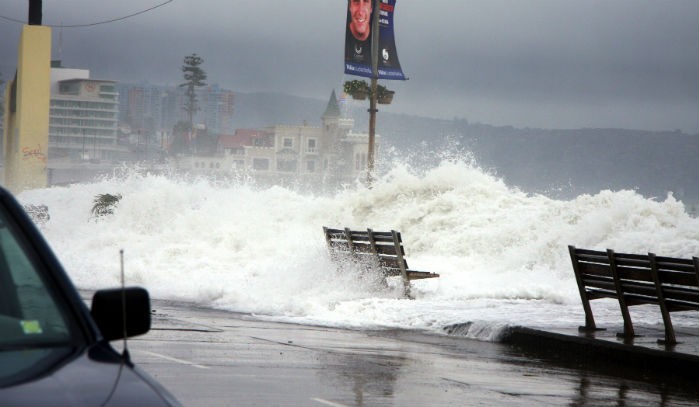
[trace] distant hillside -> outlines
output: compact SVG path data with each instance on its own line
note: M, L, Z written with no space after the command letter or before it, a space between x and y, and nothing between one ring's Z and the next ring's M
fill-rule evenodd
M699 135L690 135L679 132L656 132L621 129L583 129L567 130L519 129L508 126L493 126L459 120L447 120L380 112L377 121L377 130L385 146L392 146L412 157L415 165L430 165L438 162L442 150L456 148L473 153L478 164L486 170L492 170L509 184L530 192L544 193L552 197L569 198L584 193L595 193L603 189L635 189L645 196L664 199L668 191L673 191L676 198L699 205ZM273 94L238 94L236 101L236 127L258 127L274 124L300 124L305 120L311 125L318 125L328 101ZM367 132L368 116L364 109L355 109L352 113L355 119L355 132Z
M699 135L690 135L678 132L656 132L620 129L587 129L565 130L521 129L474 124L463 121L443 121L431 119L407 117L391 117L387 114L382 120L382 136L385 143L406 151L414 150L420 144L420 150L429 152L453 148L457 141L459 149L472 152L480 167L492 170L510 185L519 186L523 191L543 193L551 197L569 198L585 193L595 193L603 189L633 189L647 197L665 198L668 191L672 191L675 197L699 205ZM433 161L438 159L437 154L433 154Z
M241 93L235 92L235 109L234 118L235 128L256 128L278 124L285 124L289 125L302 124L305 120L310 125L319 126L327 101L274 93Z

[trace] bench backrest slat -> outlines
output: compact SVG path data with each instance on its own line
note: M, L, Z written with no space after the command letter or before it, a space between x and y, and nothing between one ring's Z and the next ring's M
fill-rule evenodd
M650 266L650 262L646 254L634 254L626 253L614 252L615 256L615 261L617 265L648 267Z
M383 267L400 269L401 260L399 258L395 257L380 256L379 259L379 264ZM403 266L407 269L407 262L404 258L402 261Z
M673 286L671 285L679 286L696 287L696 277L695 273L673 272L668 271L664 270L659 270L659 279L663 286L668 285Z
M654 284L648 284L641 282L633 281L631 282L623 283L623 292L626 297L637 296L648 297L650 302L653 303L657 302L657 295L656 288Z
M616 298L616 290L614 282L612 280L604 279L599 279L591 278L586 280L585 287L590 288L594 288L606 290L610 291L614 293L614 298Z
M582 249L573 247L576 257L583 259L589 259L587 260L597 259L601 262L608 262L607 253L606 251L591 250L587 249Z
M667 301L675 300L693 303L695 308L699 308L699 289L678 288L674 288L671 286L667 286L663 288L663 293Z
M696 303L690 303L674 300L666 300L666 305L669 312L684 311L699 310Z
M352 244L353 251L359 253L372 253L372 247L370 243L361 241L353 241Z
M692 272L694 271L694 266L693 259L675 258L668 257L656 256L656 261L659 268L662 269L679 271Z
M611 270L609 264L589 263L583 262L579 262L578 265L580 272L584 281L591 276L596 277L606 277L610 279L613 278Z
M623 283L626 281L641 281L650 283L650 285L654 285L654 281L651 272L649 264L648 267L644 268L638 267L627 267L621 266L617 267L617 272L619 273L619 277Z
M390 245L382 244L378 244L377 242L376 247L377 254L381 255L390 256L395 256L397 255L395 246L394 246L392 242ZM405 253L402 244L400 247L401 251L401 255L405 256Z
M382 232L372 231L372 234L376 242L393 242L393 237L391 233L389 232Z
M355 231L349 230L349 234L353 242L368 242L369 240L369 236L367 232L365 231Z

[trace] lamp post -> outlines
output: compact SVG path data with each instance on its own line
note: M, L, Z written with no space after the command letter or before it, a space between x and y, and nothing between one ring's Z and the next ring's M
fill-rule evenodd
M379 28L379 14L380 0L374 0L373 5L373 18L371 32L371 56L372 70L369 112L370 113L368 145L367 164L367 184L370 188L373 181L373 176L375 160L375 135L377 106L377 91L378 69Z

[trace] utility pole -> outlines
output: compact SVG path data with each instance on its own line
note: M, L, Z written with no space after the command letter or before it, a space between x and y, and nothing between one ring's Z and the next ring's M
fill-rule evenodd
M367 160L367 185L371 187L373 180L373 176L375 160L375 131L376 127L377 99L378 61L379 36L380 0L374 0L372 13L373 17L371 32L371 52L372 73L371 82L370 103L369 114L370 112L369 129L368 149Z
M42 0L28 0L28 23L23 26L18 45L17 69L14 79L9 83L5 95L7 103L5 114L5 124L3 142L4 163L3 168L4 185L15 193L34 188L46 188L48 180L47 170L50 93L51 28L42 25Z
M28 19L28 25L42 25L42 0L29 0Z

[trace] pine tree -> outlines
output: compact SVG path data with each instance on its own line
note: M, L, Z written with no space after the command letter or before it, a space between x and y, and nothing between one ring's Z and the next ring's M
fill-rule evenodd
M206 86L205 82L207 75L205 71L199 66L205 61L195 53L184 58L184 65L181 67L185 82L178 86L186 88L186 98L184 108L188 115L188 121L190 132L193 128L193 120L194 116L199 109L196 92L197 88Z

